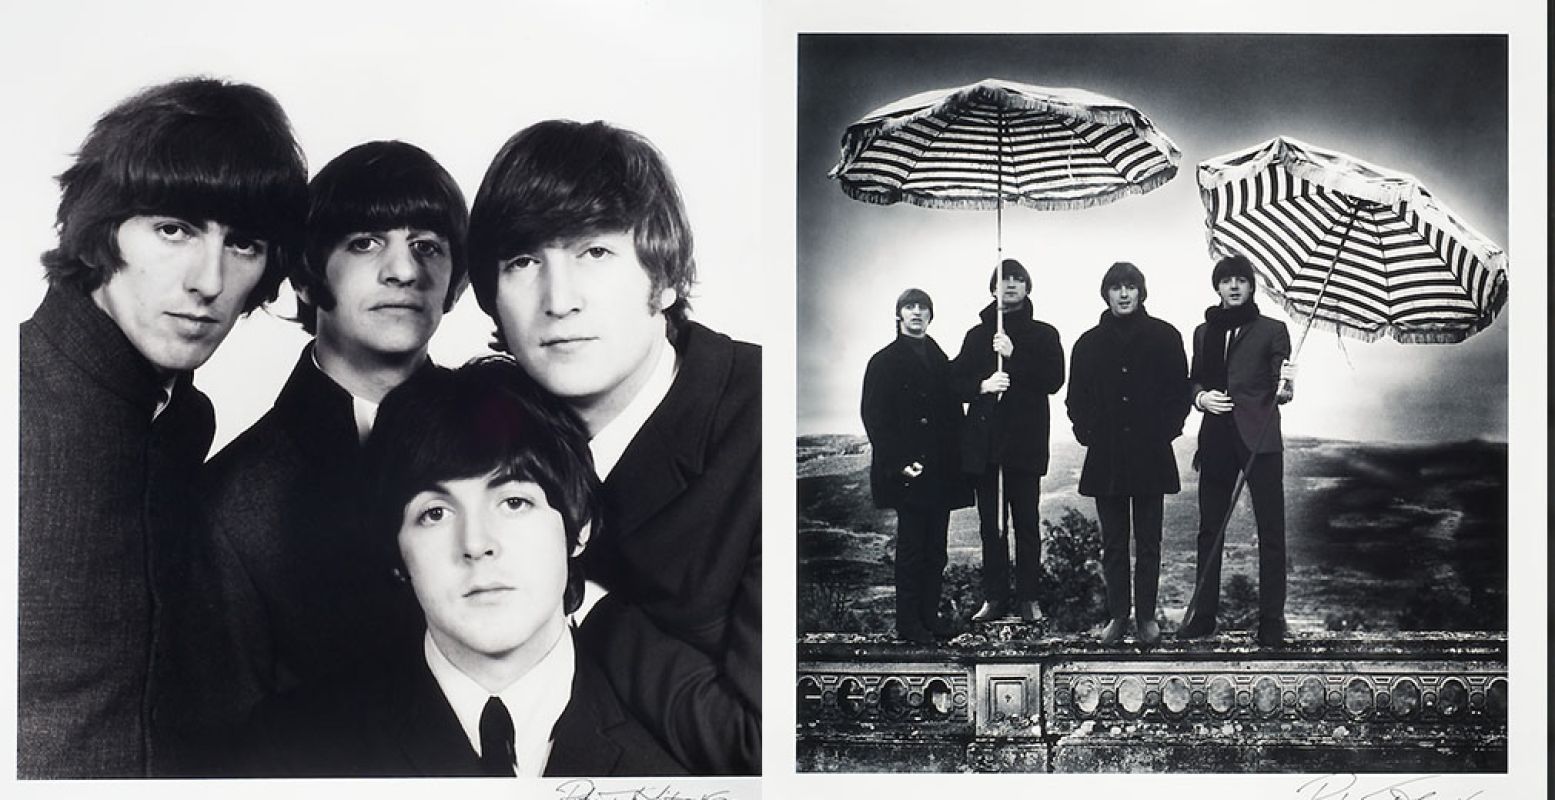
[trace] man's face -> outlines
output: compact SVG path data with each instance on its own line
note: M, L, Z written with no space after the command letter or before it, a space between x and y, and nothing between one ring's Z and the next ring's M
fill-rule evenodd
M1252 284L1245 277L1233 275L1221 279L1217 284L1217 292L1221 299L1222 308L1234 308L1245 304L1252 297Z
M920 338L926 335L927 329L932 319L932 312L927 305L919 302L911 302L899 308L899 329L902 334L916 338Z
M172 216L134 216L121 223L115 235L123 265L91 294L93 301L113 319L137 350L161 373L193 370L207 361L230 331L241 312L246 299L265 272L267 243L216 222L196 223Z
M1007 275L997 285L998 290L997 295L1000 308L1006 310L1017 307L1025 300L1029 293L1029 284L1015 276Z
M432 637L446 657L460 667L485 659L538 660L565 630L563 600L567 577L566 535L561 513L550 506L542 488L536 483L500 479L494 474L473 478L444 481L412 497L403 510L397 544Z
M357 232L341 237L328 256L324 277L335 299L334 309L317 308L317 331L320 341L353 362L378 356L421 356L440 323L452 270L450 245L442 235L426 230L401 228L387 231Z
M523 368L543 386L579 410L593 431L598 427L589 419L591 410L619 411L640 391L667 343L663 310L675 300L672 290L654 294L649 276L638 260L631 231L597 231L553 242L500 262L496 290L497 311L506 346Z
M1115 315L1121 317L1132 314L1138 309L1140 294L1138 287L1130 282L1127 282L1108 287L1106 291L1107 303L1110 311Z

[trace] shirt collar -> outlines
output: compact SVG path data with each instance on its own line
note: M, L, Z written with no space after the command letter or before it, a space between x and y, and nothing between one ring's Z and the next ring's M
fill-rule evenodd
M359 397L352 393L337 381L333 381L351 396L353 416L359 443L365 443L372 430L379 404ZM309 352L314 367L327 378L329 376L317 359L317 348L312 348Z
M604 481L638 432L669 392L679 368L679 356L674 347L663 347L646 383L625 409L591 438L589 445L598 477Z
M555 646L523 676L497 694L512 717L515 734L516 774L520 777L541 777L550 753L552 731L570 699L575 663L571 630L567 629L559 638ZM479 720L486 703L492 695L448 660L427 632L424 638L424 657L433 676L453 710L473 751L480 754Z

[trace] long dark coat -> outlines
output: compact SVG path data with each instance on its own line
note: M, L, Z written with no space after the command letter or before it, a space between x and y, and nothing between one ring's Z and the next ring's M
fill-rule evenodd
M153 420L162 389L159 374L87 295L51 288L35 314L20 330L20 461L18 539L17 726L17 776L27 779L145 777L160 757L149 711L160 685L169 628L166 611L180 602L195 477L211 443L215 425L212 405L185 374L176 381L169 405Z
M1083 496L1127 496L1168 494L1180 491L1179 477L1171 442L1181 434L1191 402L1187 362L1180 333L1169 323L1149 316L1142 307L1129 317L1120 318L1105 310L1097 326L1082 335L1074 346L1066 404L1076 439L1087 451L1078 491Z
M910 337L900 335L869 360L863 383L861 414L873 451L870 475L873 501L877 508L899 509L909 507L931 510L962 508L972 503L971 488L961 471L958 449L963 411L950 387L950 361L932 337L924 336L921 356ZM915 479L903 474L903 468L915 462L922 464L924 472Z
M470 777L483 775L480 761L422 654L417 647L354 673L265 701L254 716L243 776L302 778L351 777ZM544 772L547 777L685 775L685 771L621 705L598 668L583 652L578 653L569 701L552 731L553 744Z
M1010 388L1002 396L979 393L979 384L996 370L997 360L992 348L997 304L991 304L980 313L982 321L967 332L960 351L952 363L952 388L958 399L969 404L962 435L961 459L963 471L980 476L991 463L1045 475L1049 460L1050 415L1048 397L1063 386L1065 375L1063 350L1057 330L1046 323L1035 320L1029 298L1004 314L1004 329L1014 345L1012 356L1004 360L1004 369L1010 378Z
M583 555L585 574L612 592L589 612L579 631L579 646L590 649L627 706L693 774L758 774L761 760L761 350L694 323L685 323L675 342L679 365L670 390L632 440L603 483L604 527L593 534Z
M223 774L223 750L258 700L301 684L318 681L359 661L380 658L398 646L418 642L425 626L411 591L391 577L396 550L391 538L366 529L361 487L361 453L351 396L314 365L311 346L305 347L270 410L211 459L202 476L202 512L194 557L199 600L185 607L175 662L181 673L180 693L170 695L159 714L184 735L179 775Z

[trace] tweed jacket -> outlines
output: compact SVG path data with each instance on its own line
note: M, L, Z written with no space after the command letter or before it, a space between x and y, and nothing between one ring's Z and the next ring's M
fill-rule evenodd
M1087 449L1078 489L1082 496L1129 496L1177 493L1181 486L1171 442L1181 435L1190 404L1187 362L1180 333L1169 323L1151 316L1141 307L1128 317L1120 318L1105 310L1096 326L1080 336L1073 348L1066 406L1076 440Z
M761 349L688 322L675 339L679 368L670 389L622 454L603 484L604 526L594 533L583 555L586 574L611 592L590 611L579 629L580 645L590 648L626 704L693 774L756 774L760 763L761 678Z
M1050 414L1048 397L1063 387L1065 375L1064 355L1058 332L1049 324L1035 320L1029 298L1004 314L1004 329L1014 345L1012 356L1004 360L1004 369L1010 378L1010 387L1002 396L979 393L980 383L996 370L997 360L992 348L997 303L988 305L980 314L981 322L966 333L960 351L952 363L953 389L958 399L969 404L962 436L961 465L966 472L981 476L990 464L998 464L1045 476L1049 460Z
M1282 437L1279 408L1276 399L1279 370L1282 362L1289 358L1292 347L1285 324L1261 315L1239 328L1229 343L1226 357L1227 391L1234 405L1231 415L1241 440L1253 453L1282 452ZM1202 371L1201 359L1208 323L1201 323L1195 328L1193 336L1192 387L1191 398L1208 387ZM1211 426L1210 415L1206 414L1200 428L1198 444L1201 449L1206 445L1206 432Z
M959 438L963 415L962 406L951 391L949 360L931 336L923 337L923 356L916 351L913 339L902 334L870 359L864 377L860 412L872 447L870 479L872 499L877 508L913 507L934 510L961 508L972 503L972 491L960 468ZM903 474L903 468L915 462L924 468L916 478Z
M457 777L482 775L480 761L418 647L400 651L384 663L270 699L258 706L247 735L245 775L264 777L324 778L333 777ZM580 651L576 660L570 699L552 730L552 747L543 773L548 777L685 775L685 771L622 706L596 665Z
M85 295L52 287L32 318L20 330L20 463L18 535L17 774L23 778L143 777L157 756L150 711L160 678L162 647L169 636L166 612L180 600L192 484L214 434L214 410L185 373L176 379L169 405L153 421L153 412L162 395L162 379L111 319Z
M392 542L375 540L363 523L361 450L350 395L314 365L311 344L303 350L271 409L209 462L202 480L204 499L196 559L202 591L182 624L187 645L179 650L180 694L164 713L184 733L191 748L187 774L223 773L228 767L221 762L231 736L261 698L382 657L402 644L419 642L424 623L411 591L391 576L397 553Z

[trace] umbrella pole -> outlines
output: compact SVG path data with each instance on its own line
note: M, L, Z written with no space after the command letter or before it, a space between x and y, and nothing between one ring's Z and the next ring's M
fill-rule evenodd
M1211 558L1220 559L1226 532L1250 470L1257 456L1273 417L1271 413L1265 420L1256 437L1248 458L1235 482L1227 509L1219 525ZM1310 331L1318 309L1334 273L1339 255L1348 239L1358 213L1358 204L1352 204L1349 216L1322 283L1292 357L1292 362L1302 348ZM1204 587L1207 571L1201 563L1192 597L1182 623L1185 628L1195 616ZM1283 379L1278 382L1277 392L1283 392L1289 384Z
M997 129L996 194L996 270L998 277L995 286L995 316L997 333L1003 334L1003 311L1000 305L1000 296L1002 292L1003 272L1002 241L1002 211L1004 203L1003 184L1004 111L1002 106L999 110L999 117ZM1003 546L1008 550L1007 527L1007 513L1005 501L1004 474L1002 460L998 467L996 495L999 531ZM996 370L1003 372L1003 355L996 352ZM1003 391L996 395L996 405L1002 401Z

